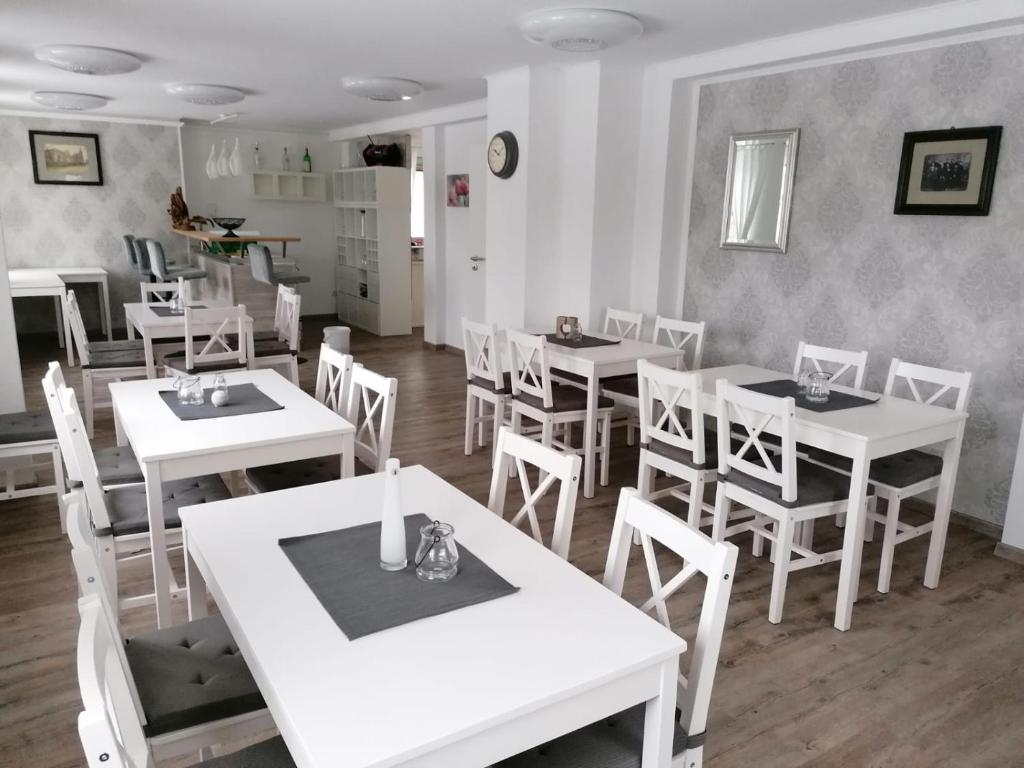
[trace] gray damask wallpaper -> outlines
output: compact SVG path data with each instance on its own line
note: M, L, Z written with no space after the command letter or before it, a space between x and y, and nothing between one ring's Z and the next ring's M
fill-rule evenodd
M975 382L959 477L955 509L997 523L1004 518L1024 399L1024 78L1024 39L1018 36L852 62L708 86L701 90L684 308L685 317L709 321L705 365L743 361L789 370L799 341L869 351L868 386L880 391L893 356L928 365L974 371ZM986 125L1004 125L990 216L984 217L896 216L892 213L904 131ZM729 134L734 132L801 128L788 254L721 251L719 241Z
M167 210L170 193L181 183L177 128L169 126L11 117L0 117L0 212L9 268L56 265L103 266L110 272L112 322L116 328L124 325L123 303L127 300L139 301L137 279L130 273L120 236L128 232L160 239L173 257L184 256L181 237L171 237ZM88 187L36 185L33 180L28 134L29 129L99 133L104 186ZM15 314L19 332L49 331L55 328L50 299L16 299ZM84 320L98 331L95 288L84 285L81 292Z

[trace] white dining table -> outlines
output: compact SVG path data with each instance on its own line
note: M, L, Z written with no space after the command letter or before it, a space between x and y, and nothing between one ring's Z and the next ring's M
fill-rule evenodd
M98 286L100 297L100 325L108 340L113 340L110 309L108 271L101 267L47 267L43 268L17 268L8 270L12 298L47 296L53 296L59 346L66 349L69 367L74 365L74 355L66 303L66 296L69 284L94 283Z
M673 367L681 356L679 351L672 348L630 339L621 339L612 335L587 331L585 335L617 341L617 343L597 347L577 348L562 346L549 341L547 348L551 367L577 374L586 379L587 401L587 416L584 426L584 452L583 456L584 472L583 493L586 498L593 498L595 491L597 445L597 408L600 391L600 379L609 377L637 373L637 361L643 359ZM524 332L538 334L545 332L533 329Z
M399 472L404 514L419 514L453 524L457 541L520 591L506 596L349 640L327 613L279 546L279 539L335 530L380 520L385 476L376 474L182 509L190 617L205 616L208 589L227 623L299 768L483 767L646 701L644 768L669 768L679 656L686 648L685 641L421 465Z
M341 477L354 475L354 426L272 369L224 373L228 385L251 383L284 408L267 412L197 420L181 420L159 396L159 391L173 391L172 378L127 381L110 384L118 445L130 444L145 477L157 622L160 627L169 625L172 598L170 565L167 557L162 490L163 482L237 470L300 459L339 455ZM213 375L202 376L204 387L211 387Z
M169 307L169 304L157 303L129 302L124 304L128 339L135 339L137 334L143 340L148 379L156 378L156 362L153 344L166 339L179 339L184 337L184 314L170 315L161 315L154 312L154 307ZM195 306L212 307L223 307L230 306L229 302L213 300L204 301Z
M870 460L932 445L942 444L943 468L937 498L924 581L925 587L934 588L938 585L967 413L898 397L861 391L846 387L834 387L842 391L879 399L873 404L826 412L818 412L796 407L795 441L853 459L834 624L837 629L848 630L852 623L853 606L857 599L863 542ZM749 365L729 365L700 370L703 391L702 406L709 416L715 413L717 379L725 379L736 386L792 378L789 374ZM770 421L764 432L779 434L776 423Z

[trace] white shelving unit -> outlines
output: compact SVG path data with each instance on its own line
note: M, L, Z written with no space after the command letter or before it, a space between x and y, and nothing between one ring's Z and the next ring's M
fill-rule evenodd
M335 171L333 180L337 250L336 283L338 320L379 335L402 335L411 333L410 196L409 170L405 168L371 167Z
M312 202L326 202L326 176L321 173L309 173L282 171L257 171L252 174L252 193L255 198L268 200Z

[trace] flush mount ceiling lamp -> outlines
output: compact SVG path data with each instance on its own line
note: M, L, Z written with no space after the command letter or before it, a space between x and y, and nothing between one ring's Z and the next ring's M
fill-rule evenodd
M105 97L89 94L66 92L44 91L36 91L31 94L32 100L45 107L68 111L78 111L95 109L105 106L109 100Z
M590 53L626 43L640 36L644 30L641 22L635 17L624 12L598 9L571 8L540 11L529 14L520 20L520 29L527 41L540 45L547 45L561 51L575 53Z
M44 46L34 52L35 58L57 68L79 74L96 75L110 75L127 73L139 69L143 62L137 57L124 51L90 46L57 44Z
M365 76L353 76L343 78L341 84L343 89L348 93L375 101L393 102L398 101L407 101L421 94L424 89L421 83L412 80L389 77Z
M165 93L193 104L215 106L223 105L240 102L245 98L245 92L235 88L219 85L188 83L177 83L165 85Z

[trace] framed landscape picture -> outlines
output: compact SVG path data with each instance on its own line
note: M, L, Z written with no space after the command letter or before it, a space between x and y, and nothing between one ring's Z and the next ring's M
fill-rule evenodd
M82 185L102 186L103 181L98 134L38 131L30 130L29 135L34 180L36 184Z
M906 133L904 138L894 214L953 215L988 215L990 205L1002 130L1001 126L914 132Z

